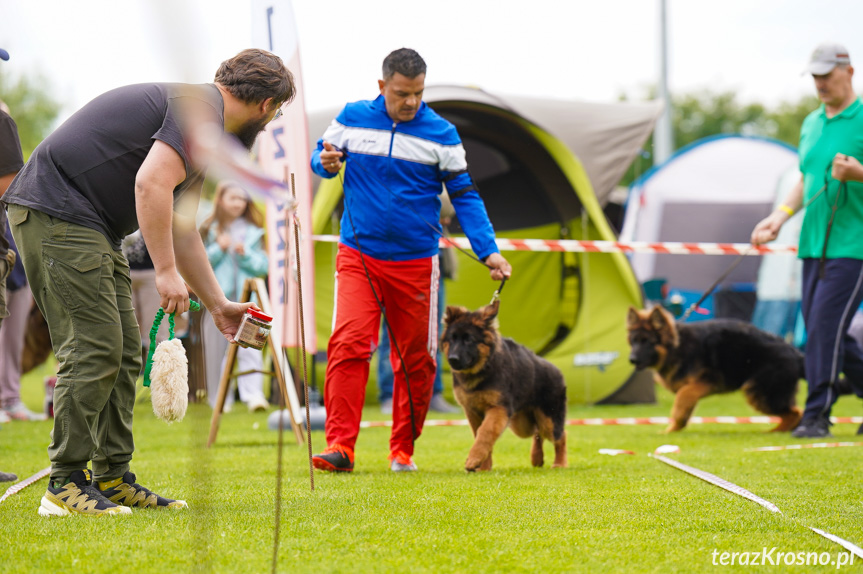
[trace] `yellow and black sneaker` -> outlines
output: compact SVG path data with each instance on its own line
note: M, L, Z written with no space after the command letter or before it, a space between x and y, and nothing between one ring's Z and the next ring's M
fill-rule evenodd
M47 491L41 500L40 506L38 511L40 516L64 516L72 514L80 514L93 516L131 514L131 509L125 507L110 501L92 485L90 470L85 469L72 472L67 482L63 485L49 484Z
M136 475L128 471L122 477L108 481L98 481L98 488L103 496L112 502L128 507L133 507L163 509L172 509L185 508L189 505L183 500L175 500L162 497L152 492L146 488L136 483Z

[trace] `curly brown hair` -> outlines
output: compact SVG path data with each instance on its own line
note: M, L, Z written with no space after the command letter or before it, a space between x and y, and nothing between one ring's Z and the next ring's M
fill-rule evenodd
M225 88L232 95L245 103L258 103L273 97L275 107L293 101L296 94L296 87L293 76L278 56L260 49L245 49L231 59L223 61L215 75L214 81Z

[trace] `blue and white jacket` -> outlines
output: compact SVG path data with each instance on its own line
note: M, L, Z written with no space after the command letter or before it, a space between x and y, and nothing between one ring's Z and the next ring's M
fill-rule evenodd
M341 242L356 249L358 240L363 253L380 260L400 261L430 257L438 253L441 202L439 197L445 184L456 213L476 255L482 259L498 251L493 230L484 205L468 173L464 148L454 125L440 116L423 102L414 119L408 122L395 122L388 116L383 95L374 100L349 103L328 128L312 154L311 165L314 172L327 179L337 176L323 169L320 157L324 140L347 153L344 181L346 208L341 220Z

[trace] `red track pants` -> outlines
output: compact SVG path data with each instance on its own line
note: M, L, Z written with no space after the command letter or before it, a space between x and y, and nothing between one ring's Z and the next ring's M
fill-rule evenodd
M370 286L370 279L378 298L383 303L393 340L391 355L394 371L393 422L389 450L413 454L413 438L411 430L411 398L416 438L421 433L432 394L438 339L437 299L439 274L438 257L395 262L363 256L368 272L367 276L358 251L340 243L336 261L336 276L333 330L329 343L324 398L327 415L325 428L328 445L339 444L353 449L358 436L371 358L378 345L381 313ZM396 350L396 344L404 359L410 385L410 399L408 394L404 371Z

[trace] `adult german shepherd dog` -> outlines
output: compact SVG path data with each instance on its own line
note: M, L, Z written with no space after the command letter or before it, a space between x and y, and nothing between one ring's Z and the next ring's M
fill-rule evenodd
M685 427L698 401L703 397L742 389L750 405L760 412L780 417L780 423L772 431L789 431L797 425L802 413L795 400L799 379L804 377L803 354L780 338L741 321L716 319L688 324L677 324L671 314L661 307L640 311L630 307L627 318L628 337L631 348L630 361L637 369L655 368L657 381L675 395L670 422L665 432L679 431Z
M499 303L495 302L474 312L462 307L448 306L445 316L445 329L442 339L442 351L452 368L455 397L463 408L476 439L465 462L465 469L469 472L492 469L492 447L508 425L517 436L524 438L532 437L531 462L536 468L543 465L543 439L553 442L555 453L553 467L567 467L565 423L567 406L566 389L562 374L558 368L509 338L502 338L497 329L497 318Z

